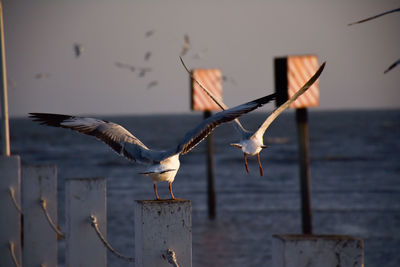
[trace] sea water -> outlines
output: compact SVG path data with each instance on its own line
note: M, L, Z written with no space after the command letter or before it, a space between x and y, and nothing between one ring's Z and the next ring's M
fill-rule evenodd
M242 151L228 145L239 140L231 124L223 125L214 131L215 181L217 197L217 216L215 220L208 220L207 203L206 148L203 142L187 155L181 156L181 167L173 184L174 196L191 200L192 206L193 242L193 266L271 266L271 242L273 234L292 234L301 233L301 217L299 185L298 145L294 111L290 111L281 115L271 126L264 137L264 141L269 147L260 153L265 176L260 177L256 157L248 158L250 174L245 171ZM344 234L362 238L365 246L365 266L400 266L400 110L336 111L317 111L309 110L309 121L313 232L317 234ZM21 155L22 164L56 164L58 168L59 216L61 228L64 224L64 182L65 178L90 177L107 177L108 240L117 251L128 256L134 256L134 224L133 204L136 199L153 199L152 181L138 174L145 167L130 162L115 153L105 145L94 138L63 129L43 126L24 118L10 120L12 153ZM175 145L183 138L185 133L202 120L202 115L197 113L185 115L112 116L100 117L123 125L150 148L167 149ZM246 129L255 130L269 114L259 112L247 115L241 120ZM135 266L109 254L108 258L109 266ZM159 183L159 197L169 198L168 184ZM60 241L60 261L64 261L64 244Z

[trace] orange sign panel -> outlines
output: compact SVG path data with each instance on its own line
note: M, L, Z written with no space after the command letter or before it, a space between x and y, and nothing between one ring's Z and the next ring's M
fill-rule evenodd
M287 74L288 96L289 98L293 96L312 76L318 69L318 58L314 55L308 55L306 56L291 56L287 57ZM315 106L319 106L319 85L317 80L309 89L294 102L289 107L296 108L303 108Z
M218 69L196 69L192 71L192 73L194 78L199 82L214 95L217 99L222 101L222 72ZM191 83L192 91L191 95L192 105L191 104L192 110L205 111L210 111L221 110L219 106L216 104L214 102L200 86L192 79Z

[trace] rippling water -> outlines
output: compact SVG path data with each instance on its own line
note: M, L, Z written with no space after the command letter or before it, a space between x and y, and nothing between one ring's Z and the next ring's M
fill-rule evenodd
M256 158L249 158L250 175L245 172L242 153L227 144L238 140L231 125L225 125L214 131L215 155L215 177L217 196L217 217L213 222L207 219L206 164L204 143L200 145L190 153L181 157L181 167L174 183L174 192L177 197L191 199L193 215L193 266L271 266L271 235L276 234L301 233L301 224L297 152L297 139L294 113L287 112L274 122L264 139L270 147L261 153L265 176L260 179ZM400 257L400 110L386 111L361 111L309 112L313 223L314 234L346 234L364 238L366 266L399 266ZM60 205L59 218L63 226L64 179L74 177L107 177L108 219L108 238L117 250L124 254L134 256L134 225L133 202L137 199L153 199L152 181L137 174L144 167L135 165L113 153L104 145L93 138L62 129L40 126L26 119L15 119L10 121L12 153L20 155L23 163L52 163L58 165ZM185 132L201 120L202 115L156 115L142 116L104 117L124 126L151 148L166 149L183 137ZM262 113L252 113L242 119L245 128L254 129L268 116ZM135 266L109 255L109 266ZM168 185L162 182L159 186L160 197L168 197ZM60 243L62 253L64 244Z

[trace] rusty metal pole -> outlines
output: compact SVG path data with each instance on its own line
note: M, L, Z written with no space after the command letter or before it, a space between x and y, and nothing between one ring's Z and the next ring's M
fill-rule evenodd
M301 199L302 221L302 230L303 234L312 234L312 211L311 206L310 171L309 164L310 166L309 153L309 140L308 117L307 108L300 108L296 110L296 117L298 136L299 150L300 172L300 183Z
M8 109L7 81L6 67L5 52L4 31L3 16L3 8L1 0L0 2L0 47L1 45L0 58L1 63L0 66L1 76L0 80L1 92L1 105L2 109L1 114L2 114L1 121L1 131L2 145L3 143L2 150L2 156L10 156L10 149L9 132Z
M206 143L207 141L207 181L208 203L208 211L209 219L215 219L216 215L216 193L215 189L214 168L214 162L213 133L211 133L207 138ZM204 114L204 119L206 119L212 115L211 111L205 111Z

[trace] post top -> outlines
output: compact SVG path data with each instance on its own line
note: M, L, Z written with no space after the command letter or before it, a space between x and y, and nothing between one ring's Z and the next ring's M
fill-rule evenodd
M284 241L289 241L312 240L322 239L323 240L353 240L362 241L362 239L353 236L347 235L336 235L310 234L285 234L279 235L281 234L276 234L272 237L280 239Z
M173 204L186 203L184 202L190 203L190 200L184 199L174 198L176 199L170 199L152 200L136 200L134 201L140 204L158 204L156 205L163 204Z

